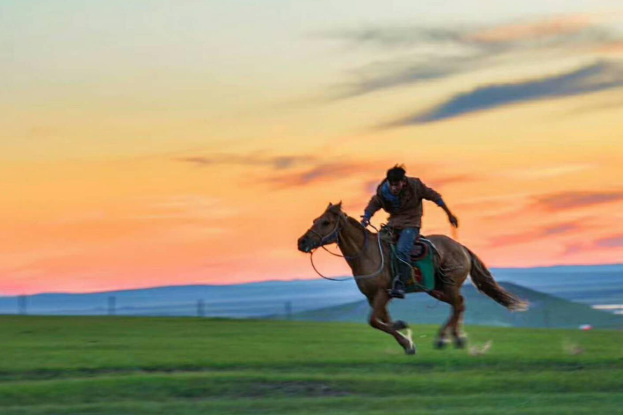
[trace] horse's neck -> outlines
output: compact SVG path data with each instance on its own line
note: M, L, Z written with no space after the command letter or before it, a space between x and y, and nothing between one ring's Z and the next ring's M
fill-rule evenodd
M345 224L341 230L339 236L339 243L338 245L343 255L348 256L356 256L362 253L361 251L365 248L366 238L370 238L370 232L359 225L355 219L345 216L344 220Z
M346 217L346 222L339 235L339 247L354 275L362 277L378 274L378 278L355 278L360 291L370 299L374 298L379 289L385 289L387 274L383 270L379 268L382 264L383 258L383 252L377 250L377 235L362 227L356 219Z

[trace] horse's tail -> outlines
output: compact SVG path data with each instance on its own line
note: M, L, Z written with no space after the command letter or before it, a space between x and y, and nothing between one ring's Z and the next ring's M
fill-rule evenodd
M481 260L472 252L468 249L464 247L471 257L471 270L470 274L471 278L478 290L491 298L500 304L512 311L524 311L528 309L528 303L522 300L513 294L507 291L497 284L490 272Z

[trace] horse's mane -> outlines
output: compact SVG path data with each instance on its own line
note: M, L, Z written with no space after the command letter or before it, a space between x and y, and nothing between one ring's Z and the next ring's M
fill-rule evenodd
M369 228L364 228L358 220L350 216L344 212L342 212L348 222L357 227L362 229L369 234L374 234L372 235L376 234L368 229Z
M362 228L369 234L375 235L376 233L371 231L367 228L364 228L358 220L350 216L342 210L341 206L341 202L335 205L330 204L326 211L336 214L339 217L344 218L348 222L354 226L360 228Z

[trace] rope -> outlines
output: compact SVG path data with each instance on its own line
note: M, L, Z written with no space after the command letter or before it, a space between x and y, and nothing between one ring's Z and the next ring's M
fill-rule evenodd
M363 229L364 233L364 241L363 246L360 250L358 254L354 256L349 256L337 254L328 250L325 246L326 245L321 245L322 249L334 256L352 260L352 259L356 259L362 255L367 245L368 232L366 232L365 228ZM336 237L336 242L339 246L339 232Z
M375 278L383 272L385 265L385 261L381 241L381 237L378 231L375 227L371 225L377 232L377 238L379 250L381 258L381 264L378 270L373 273L365 275L361 275L349 277L339 278L328 277L319 272L316 267L313 261L313 255L317 249L312 251L310 255L310 261L313 268L316 273L323 278L328 280L335 281L346 281L351 279L360 280ZM362 250L359 255L361 255Z
M360 280L369 279L377 277L383 270L385 265L385 261L382 246L380 233L377 228L370 224L370 225L377 233L377 238L380 256L381 256L381 265L379 269L373 273L369 274L349 277L339 278L328 277L319 272L314 263L313 256L317 249L311 251L310 256L310 260L312 267L317 274L321 277L328 280L343 282L351 279ZM361 256L365 250L367 243L367 233L364 226L364 243L363 247L357 255L351 257L334 253L330 251L323 245L319 246L331 255L347 259L355 259ZM445 276L446 272L457 268L448 269L444 269L440 266L438 276L441 282L448 285L453 285L454 281ZM335 234L337 240L339 237L339 220L333 232L324 237L323 237L315 232L313 232L321 238L321 243L330 238ZM458 232L455 227L451 227L453 236L453 239L458 240Z
M441 301L437 299L435 303L433 304L435 305L427 305L425 306L429 309L434 309L438 307L441 302Z
M364 251L367 244L368 232L366 232L365 227L362 226L364 234L364 242L362 247L357 255L353 256L340 255L332 252L328 250L325 246L326 244L334 242L339 245L340 218L337 220L334 230L324 237L317 232L312 229L310 229L311 232L320 238L319 246L323 248L327 252L331 255L347 259L355 259L362 255ZM331 240L335 237L335 241Z
M321 277L328 280L335 281L341 281L339 282L350 280L350 277L340 278L327 277L318 271L313 261L313 255L315 251L315 250L310 253L310 259L312 267L317 274Z

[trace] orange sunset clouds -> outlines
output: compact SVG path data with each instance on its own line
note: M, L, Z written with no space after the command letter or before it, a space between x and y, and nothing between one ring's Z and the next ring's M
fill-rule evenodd
M456 14L451 15L436 6L398 2L393 10L375 2L262 3L224 2L27 2L9 1L0 6L0 75L1 172L0 193L0 294L15 294L54 291L76 292L191 283L225 284L274 279L315 278L306 256L296 250L296 240L330 202L343 201L346 212L357 218L388 167L404 162L408 171L439 191L460 220L459 239L493 267L619 263L623 254L623 54L623 15L608 2L573 2L564 12L530 0L519 9L482 7L477 1L456 2ZM426 203L423 233L450 233L444 213L433 204ZM345 264L327 256L318 259L326 274L347 273ZM372 223L385 220L379 211Z

